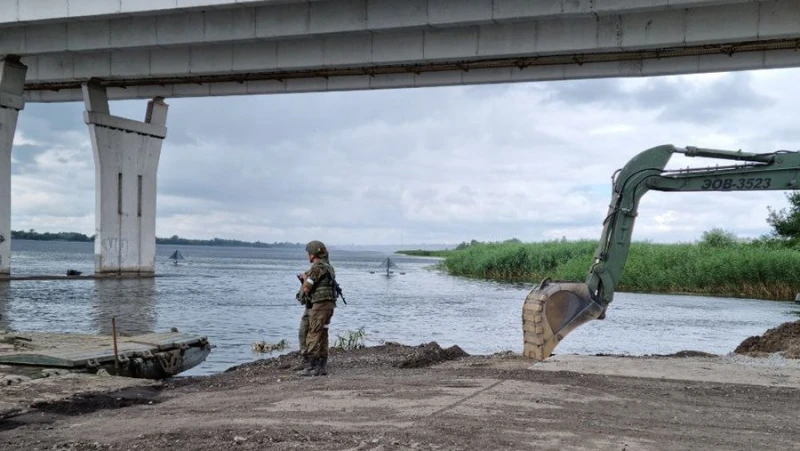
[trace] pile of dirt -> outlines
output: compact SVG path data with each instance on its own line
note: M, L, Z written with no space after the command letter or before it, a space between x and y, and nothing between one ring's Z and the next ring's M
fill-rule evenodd
M433 342L412 346L387 341L385 344L347 351L335 349L331 350L330 357L335 364L351 369L384 367L405 368L422 368L446 361L468 356L470 355L457 346L444 349L437 343Z
M734 353L752 356L763 356L767 354L781 352L785 358L800 359L800 321L785 323L776 328L770 329L761 336L751 336L744 340L734 351Z
M714 354L701 351L691 350L683 350L675 353L666 355L665 357L685 358L708 357L718 357Z
M445 349L435 342L411 346L390 342L380 345L348 350L331 348L329 352L328 372L334 375L349 375L370 374L376 370L393 368L398 370L430 367L437 364L470 356L457 345ZM197 388L205 387L209 388L228 386L245 385L259 379L283 379L297 376L291 369L302 361L298 352L294 351L283 355L247 363L229 368L224 372L209 376L178 378L165 383L169 387L180 387L193 386Z
M446 349L442 349L435 341L412 349L408 356L403 360L393 365L400 368L422 368L447 361L470 356L465 351L456 345Z
M470 355L455 345L444 350L438 343L434 342L412 346L391 342L380 345L349 350L332 348L329 353L331 365L347 367L351 369L365 367L372 368L389 366L399 368L421 368ZM232 368L226 371L239 371L253 366L285 369L292 365L296 364L299 359L299 353L294 352L271 359L263 360L242 365Z

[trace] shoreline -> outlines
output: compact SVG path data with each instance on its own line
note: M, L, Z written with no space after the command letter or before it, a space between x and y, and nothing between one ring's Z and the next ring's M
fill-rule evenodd
M639 357L558 355L541 363L508 352L482 356L468 356L456 346L446 349L432 343L415 346L391 344L346 351L332 349L328 377L302 378L289 369L298 361L296 353L246 363L213 375L177 378L160 382L83 375L43 379L27 393L36 400L6 419L0 419L0 448L11 449L137 450L178 449L217 450L235 446L245 449L377 450L556 449L590 450L599 449L791 449L800 439L795 422L796 405L800 402L800 361L777 357L711 356L687 351L673 355ZM0 388L5 403L10 389L23 390L23 384Z
M120 279L150 279L164 276L157 274L138 274L134 273L128 274L122 273L124 274L97 274L70 276L64 275L0 275L0 282L13 281L32 281L55 280L97 280Z

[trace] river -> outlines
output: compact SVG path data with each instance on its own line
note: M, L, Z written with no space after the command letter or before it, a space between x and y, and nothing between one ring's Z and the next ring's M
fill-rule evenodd
M183 375L211 374L266 355L251 351L252 342L263 340L273 344L285 338L296 349L298 324L302 309L293 297L299 285L295 275L309 266L302 249L266 249L227 247L158 245L156 278L136 280L20 280L0 283L0 329L111 334L111 317L116 315L119 330L128 333L167 331L174 326L183 332L205 335L215 347L207 361ZM389 254L383 251L331 250L331 259L348 302L336 309L331 328L331 343L339 335L364 326L368 345L390 340L408 344L436 341L443 346L457 344L469 353L478 354L522 350L521 307L530 285L459 278L431 268L436 259L392 255L403 274L386 275L369 273ZM568 336L557 348L556 353L641 355L670 353L688 349L724 354L733 350L743 339L799 317L800 306L790 303L744 299L617 293L605 320L588 323ZM63 275L68 268L93 273L93 244L84 243L13 240L12 263L13 275ZM178 248L186 259L175 267L166 257Z

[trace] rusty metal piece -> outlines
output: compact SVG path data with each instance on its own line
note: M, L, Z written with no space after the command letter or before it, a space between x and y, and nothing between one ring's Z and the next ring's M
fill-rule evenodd
M113 347L115 370L115 375L119 375L119 359L117 342L116 323L115 317L112 317L112 327Z
M155 355L161 370L165 376L173 376L179 372L181 365L181 354L180 350L175 350L171 351L159 353Z

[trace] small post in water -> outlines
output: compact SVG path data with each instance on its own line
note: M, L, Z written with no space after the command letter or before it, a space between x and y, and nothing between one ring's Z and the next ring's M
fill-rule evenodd
M117 344L116 326L116 322L115 317L112 317L112 328L113 348L114 354L115 372L115 376L119 376L119 364Z

